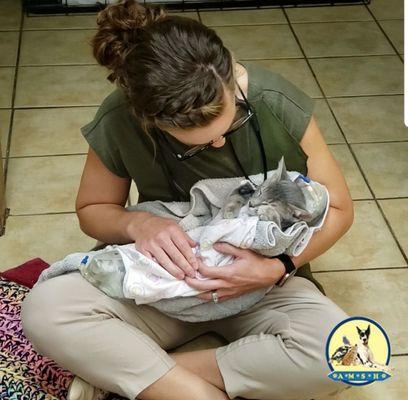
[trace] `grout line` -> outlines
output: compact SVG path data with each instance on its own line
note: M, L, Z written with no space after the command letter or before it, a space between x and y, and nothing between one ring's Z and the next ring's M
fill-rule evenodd
M310 60L330 59L347 58L359 58L382 57L396 57L402 59L402 57L397 57L404 55L399 53L395 54L391 53L387 54L381 53L383 54L370 54L338 55L316 56L312 56L306 57ZM19 64L19 68L30 68L53 67L73 67L94 66L98 66L98 63L93 62L91 63L86 63L46 64ZM296 56L291 57L285 56L284 57L264 58L242 58L240 59L250 61L287 60L304 60L306 56L302 57ZM387 94L382 93L378 94L354 95L336 96L333 97L350 97L373 96L396 95L401 95L398 93L393 93ZM15 67L15 65L0 65L0 68L10 68ZM329 98L334 96L326 96ZM238 26L245 26L243 25L235 25ZM247 25L250 26L255 26L253 25Z
M349 142L350 144L354 145L358 145L365 144L363 145L379 144L398 143L404 143L408 141L408 137L407 139L396 140L382 141L363 142ZM329 143L327 142L325 143L331 146L345 145L345 143Z
M60 212L54 212L36 213L18 214L9 214L9 216L14 217L25 217L29 216L30 217L37 216L56 215L61 215L76 214L76 212L74 211L64 211Z
M403 59L399 53L398 50L393 43L384 30L379 22L379 21L375 16L371 9L367 6L369 5L365 5L369 13L371 14L374 21L382 32L383 34L386 38L389 43L397 54L397 55L400 59L402 63L404 62Z
M366 267L355 269L348 269L346 268L333 270L335 269L325 270L315 270L311 269L313 274L338 272L352 272L367 271L382 270L380 271L395 270L401 270L408 269L408 268L407 264L406 266L386 267L376 267L370 268ZM313 259L311 262L313 263Z
M51 154L39 155L35 155L15 156L9 156L9 159L14 159L39 158L56 157L75 156L80 156L87 155L87 152L82 152L84 153L75 153Z
M16 58L14 69L14 74L12 96L10 109L11 109L9 121L9 126L7 138L6 147L4 167L4 189L5 195L7 190L7 185L8 169L10 148L11 142L13 122L14 122L14 106L15 102L16 92L18 73L18 68L20 56L22 39L22 29L24 14L22 6L20 14L20 26L18 32L19 32L18 43ZM7 207L7 202L6 204L3 234L1 235L5 235L7 223L8 216L10 215L10 207Z
M43 157L58 157L71 156L86 155L86 152L77 152L73 153L59 153L39 154L17 155L17 156L9 154L9 160L12 159L36 158ZM362 142L350 143L353 145L357 144L360 145L384 144L395 143L407 143L408 139L406 140L397 141L379 142ZM396 196L394 197L388 197L380 198L382 197L377 197L378 200L391 199L408 198L408 196ZM330 147L346 146L346 143L326 143ZM365 200L363 199L352 199L355 200ZM5 159L7 157L1 157Z
M79 63L59 64L20 64L19 67L22 68L32 68L51 67L92 67L100 64L92 62L94 63Z
M59 64L23 64L19 65L19 68L32 68L51 67L74 67L93 66L97 66L100 64L96 63L92 62L93 63L79 63Z
M76 108L96 108L100 106L96 104L94 105L64 105L66 106L59 105L53 106L55 105L43 106L26 106L14 107L15 110L29 110L50 109L55 109ZM9 110L11 109L9 108L1 108L0 106L0 109Z
M323 95L323 97L344 139L346 144L354 159L358 168L359 169L366 184L376 204L378 209L384 220L394 240L406 263L408 264L408 257L399 241L396 236L396 235L384 213L367 178L363 169L357 157L342 128L340 124L322 87L315 73L296 33L293 28L285 9L283 9L284 14L288 22L289 26L296 41L315 79L317 84ZM366 3L364 7L367 7Z
M376 199L380 201L383 200L395 200L404 199L408 199L408 197L406 196L398 196L394 197L377 197ZM353 199L353 201L374 201L374 198L366 198L368 199L363 198L361 199Z

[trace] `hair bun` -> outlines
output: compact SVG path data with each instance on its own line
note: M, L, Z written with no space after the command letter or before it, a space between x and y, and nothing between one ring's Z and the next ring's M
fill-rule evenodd
M144 29L151 25L157 21L163 19L167 14L163 8L151 4L143 6L138 2L134 0L122 0L109 5L98 13L97 18L98 31L91 40L91 45L93 49L93 54L99 64L115 71L122 63L125 52L133 45L135 44L140 33L140 29ZM114 72L108 79L112 81L116 80Z

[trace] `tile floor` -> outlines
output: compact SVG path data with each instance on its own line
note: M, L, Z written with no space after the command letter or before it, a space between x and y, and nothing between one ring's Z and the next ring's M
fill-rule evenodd
M403 123L403 0L372 0L370 5L323 7L186 12L182 15L198 19L215 30L238 59L249 60L281 73L316 100L316 118L331 150L343 170L355 204L355 221L349 232L324 254L312 261L312 269L331 297L350 314L367 316L380 322L390 336L395 372L393 378L385 382L348 391L341 399L400 400L406 396L408 364L408 270L407 263L408 241L407 219L408 215L408 130ZM0 0L0 135L2 146L2 159L6 175L6 200L10 211L4 236L0 238L0 270L5 270L34 257L40 257L50 263L73 251L84 251L94 246L95 240L84 235L78 227L74 204L87 147L78 129L91 120L100 102L114 87L105 79L107 71L96 65L86 41L96 31L95 15L28 17L23 14L18 1ZM209 335L183 347L216 347L217 341ZM137 202L137 191L133 186L128 203Z

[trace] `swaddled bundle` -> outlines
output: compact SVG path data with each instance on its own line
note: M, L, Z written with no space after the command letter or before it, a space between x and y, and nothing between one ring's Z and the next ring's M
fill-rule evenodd
M282 158L277 169L268 172L266 181L262 183L263 174L251 175L250 179L256 184L237 178L206 179L198 182L190 189L190 202L173 202L151 201L128 207L127 210L147 211L160 216L175 219L183 230L200 245L192 250L209 266L221 267L234 261L233 255L220 253L213 248L213 244L219 241L227 242L237 247L247 248L266 256L273 256L283 253L294 256L299 255L307 245L314 231L321 228L329 207L329 197L327 189L323 185L312 181L297 172L287 172ZM196 322L220 319L244 311L262 299L272 286L216 303L195 297L201 292L191 287L183 280L177 279L161 266L138 251L134 243L126 245L111 245L99 251L72 254L43 271L38 282L77 268L88 281L111 297L135 299L136 304L148 304L171 316L185 321ZM197 279L207 279L197 272Z

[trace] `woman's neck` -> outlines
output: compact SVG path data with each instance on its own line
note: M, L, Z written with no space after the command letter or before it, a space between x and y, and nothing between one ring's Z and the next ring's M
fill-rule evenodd
M236 80L241 88L246 98L247 97L248 97L247 91L248 87L248 75L247 71L244 66L240 65L242 64L235 63L236 73ZM242 99L242 97L238 87L236 87L235 94L238 98Z

